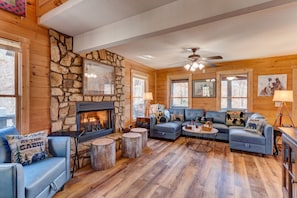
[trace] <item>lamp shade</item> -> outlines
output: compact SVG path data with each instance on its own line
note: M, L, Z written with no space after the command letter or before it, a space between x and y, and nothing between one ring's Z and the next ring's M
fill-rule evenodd
M293 91L291 90L275 90L274 92L273 101L276 102L293 102Z
M145 92L144 95L144 100L153 100L153 97L152 92Z

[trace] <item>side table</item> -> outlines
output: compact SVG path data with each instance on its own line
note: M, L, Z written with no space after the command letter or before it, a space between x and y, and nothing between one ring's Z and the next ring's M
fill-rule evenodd
M274 128L274 147L275 151L274 151L273 155L278 155L279 151L278 145L277 142L277 137L281 138L280 137L282 136L282 132L277 128Z

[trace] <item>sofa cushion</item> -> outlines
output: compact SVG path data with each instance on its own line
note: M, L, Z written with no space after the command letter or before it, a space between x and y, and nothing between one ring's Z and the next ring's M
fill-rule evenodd
M11 151L8 143L6 137L8 135L18 135L19 133L15 127L9 127L0 130L0 163L2 163L7 162L7 163L11 162Z
M226 125L229 126L245 126L245 115L243 111L227 111L226 114Z
M48 145L47 134L45 131L42 131L38 132L26 135L7 135L6 137L10 147L11 151L11 161L16 163L20 163L23 165L27 165L40 160L44 159L49 156Z
M233 129L229 129L229 142L240 142L254 144L265 145L265 141L266 141L264 136L261 136L256 133L252 133L248 132L243 129L237 128L231 128Z
M156 125L155 128L157 130L164 132L172 133L176 133L177 131L181 129L181 122L168 122L166 123L161 123Z
M217 123L213 123L213 127L219 130L219 133L229 133L229 129L228 126L224 125L226 124Z
M189 121L194 120L192 121L196 120L197 115L199 117L205 116L204 115L204 110L202 109L185 109L185 121Z
M52 158L48 158L44 160L31 164L27 166L24 166L24 179L26 197L35 197L40 193L42 189L44 189L48 186L65 171L66 163L66 159L63 157L54 157ZM65 176L66 178L66 174L65 172ZM58 184L54 184L57 185L58 187ZM64 180L65 182L65 177Z
M214 119L214 123L218 123L225 124L226 120L226 112L210 111L206 111L205 117L213 117Z

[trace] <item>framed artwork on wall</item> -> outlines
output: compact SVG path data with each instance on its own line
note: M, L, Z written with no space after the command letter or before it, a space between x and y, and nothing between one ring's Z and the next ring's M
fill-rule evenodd
M192 95L194 97L216 97L216 83L215 79L205 79L201 80L193 80L193 84L192 86L193 90Z
M17 15L25 17L26 15L26 0L0 0L0 8L7 11Z
M273 75L259 75L258 78L258 96L273 96L274 94L274 90L286 90L287 86L287 74L277 74Z
M104 64L97 61L91 60L84 58L83 61L83 95L114 95L115 93L114 89L115 85L115 79L114 66Z

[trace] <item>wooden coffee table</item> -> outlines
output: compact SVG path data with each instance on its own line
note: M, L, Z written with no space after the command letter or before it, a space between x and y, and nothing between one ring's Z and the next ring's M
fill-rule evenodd
M215 142L218 131L216 128L212 128L211 131L203 131L201 126L200 126L197 128L194 126L190 129L185 126L181 129L191 134L193 135L186 135L186 137L187 147L192 150L199 152L209 152L214 149L215 143ZM209 139L209 134L212 138L212 147L209 143L209 141L205 141L205 140L198 137L195 137L195 134L197 134L201 135L206 138Z

